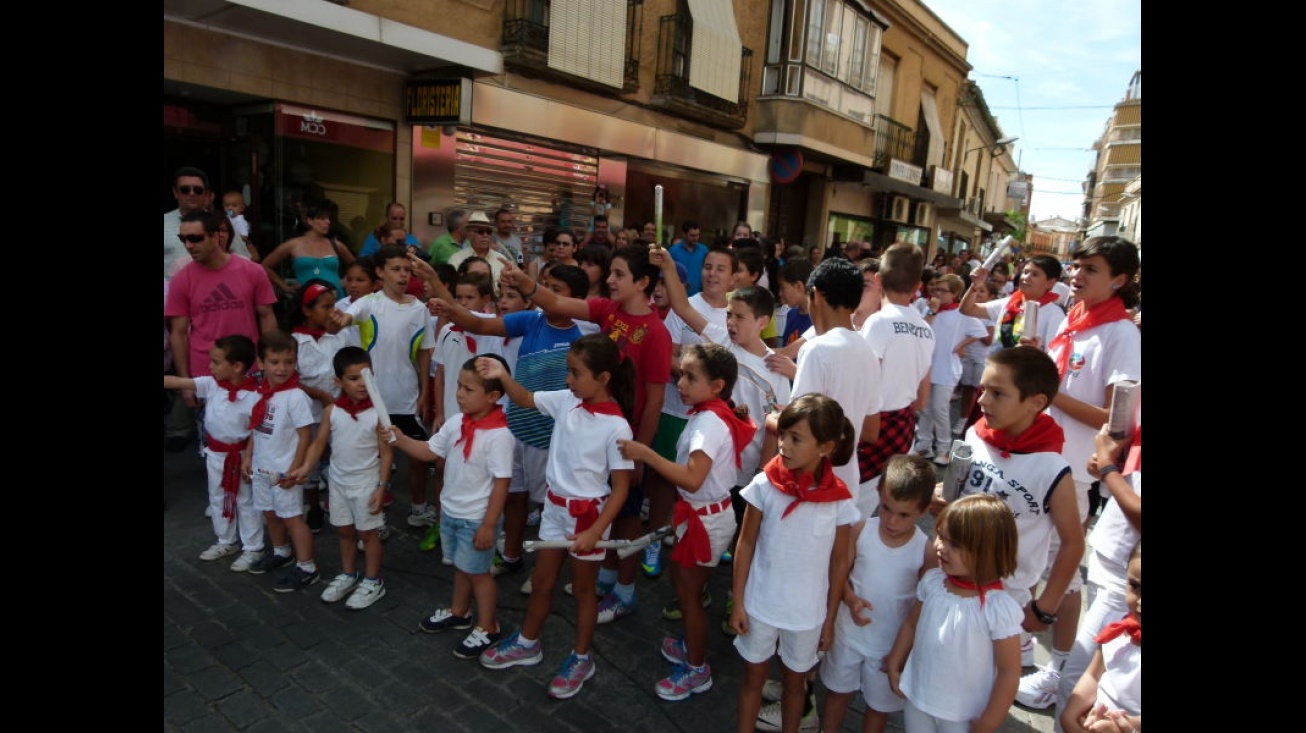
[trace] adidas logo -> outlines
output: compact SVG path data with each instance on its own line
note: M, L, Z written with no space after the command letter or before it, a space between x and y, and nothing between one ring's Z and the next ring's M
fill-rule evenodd
M220 282L200 304L199 312L204 313L226 310L241 309L246 304L225 284Z

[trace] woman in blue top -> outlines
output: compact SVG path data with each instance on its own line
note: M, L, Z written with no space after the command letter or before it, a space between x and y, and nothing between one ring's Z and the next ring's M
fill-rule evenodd
M310 206L307 212L308 229L303 235L287 240L270 253L262 262L273 285L282 293L292 292L295 288L288 285L279 272L282 262L290 257L295 280L300 284L313 279L320 279L329 283L335 288L338 298L345 296L340 277L340 269L355 260L352 252L340 241L329 236L331 224L329 207L321 204Z

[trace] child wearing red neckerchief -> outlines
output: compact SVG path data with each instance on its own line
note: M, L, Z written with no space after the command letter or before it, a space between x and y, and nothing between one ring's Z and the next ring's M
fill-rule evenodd
M1125 615L1102 629L1095 637L1098 647L1087 670L1074 686L1060 718L1062 729L1067 733L1083 733L1101 729L1094 725L1104 721L1111 721L1131 730L1141 729L1141 540L1131 552L1124 591L1128 610Z
M1138 285L1133 281L1140 267L1138 248L1131 241L1113 235L1088 238L1070 253L1074 263L1069 269L1071 289L1075 302L1054 338L1044 347L1056 364L1061 379L1058 391L1048 413L1066 433L1063 454L1072 468L1082 524L1093 514L1089 496L1091 484L1097 479L1086 469L1094 451L1094 436L1107 417L1115 385L1123 380L1141 380L1141 333L1127 311L1138 302ZM1052 651L1054 660L1064 659L1074 647L1083 603L1078 574L1054 613L1059 619L1052 625ZM1044 709L1064 697L1073 681L1059 679L1059 670L1047 666L1023 678L1018 700Z
M552 607L552 596L564 561L568 556L577 611L575 645L548 686L548 694L555 699L573 698L598 670L590 648L599 617L599 600L596 585L605 550L595 548L596 542L606 539L626 500L635 463L621 456L617 441L629 439L632 434L627 417L633 409L635 367L612 340L601 334L589 334L573 342L566 356L568 389L531 392L509 376L498 361L482 357L475 366L483 377L501 379L511 400L520 407L536 409L554 420L546 468L547 494L539 530L541 541L569 541L570 547L537 549L528 609L520 630L506 637L481 655L481 665L489 669L538 665L543 659L542 629Z
M384 495L389 486L394 448L377 433L381 418L367 390L362 370L372 368L370 354L358 346L345 346L332 356L332 368L338 397L324 408L312 442L301 464L289 473L295 482L305 481L317 472L321 458L329 448L332 458L329 467L330 515L332 524L338 528L341 570L322 593L322 601L332 603L347 598L345 606L353 611L367 608L387 593L381 577L383 554L381 532L385 526L383 510ZM359 550L366 550L364 574L360 577L356 564Z
M249 439L249 415L258 396L254 379L247 374L256 357L254 342L246 336L236 334L217 338L210 350L210 375L187 378L164 374L164 388L171 390L192 390L207 404L204 412L205 456L208 481L210 514L216 542L199 556L208 562L244 551L231 566L233 571L244 572L262 555L264 539L263 519L254 507L251 486L240 474L241 454Z
M664 700L677 701L712 688L711 671L706 659L708 621L701 599L706 583L735 534L735 514L731 509L731 490L737 483L743 450L751 443L757 429L752 420L739 418L728 401L738 376L737 358L726 347L712 343L694 343L685 347L676 388L690 415L677 441L674 462L647 445L633 441L619 441L623 457L643 462L677 488L678 495L670 521L677 541L671 554L671 570L684 625L684 637L667 636L661 643L662 655L675 665L671 675L656 682L655 693Z
M831 648L837 609L843 593L851 562L850 539L852 525L861 519L852 492L832 469L848 461L853 454L856 432L839 403L820 393L806 393L793 401L778 415L779 452L739 494L748 504L735 549L731 626L737 634L734 644L746 664L738 700L738 721L757 720L762 702L762 691L773 657L779 654L782 672L781 722L786 730L796 729L804 713L807 673L816 666L819 652Z
M491 569L512 473L513 441L502 406L498 402L506 390L498 377L488 377L477 371L477 356L464 361L457 373L456 410L427 442L405 436L397 427L391 427L397 449L417 460L442 464L444 486L440 496L440 537L444 556L456 567L452 603L419 622L419 629L434 634L449 629L473 630L453 651L456 657L474 660L501 637L496 615L497 593ZM475 621L470 613L473 599L478 610ZM486 357L503 364L502 356L492 355Z
M917 587L917 600L911 608L884 663L891 690L905 698L904 723L906 732L966 730L992 733L1006 720L1020 677L1020 608L1000 579L1010 576L1016 567L1018 539L1015 521L1008 506L995 495L979 494L960 498L947 506L936 521L934 544L940 566L925 572Z
M1019 535L1018 558L1013 574L1002 579L1012 597L1024 609L1022 649L1031 658L1034 644L1032 633L1047 630L1059 602L1077 573L1084 550L1084 538L1070 465L1061 455L1064 432L1045 411L1057 393L1058 376L1052 358L1034 346L1018 346L991 353L981 377L982 392L978 401L981 416L962 438L972 450L972 462L958 495L991 494L1001 498L1014 516ZM1047 578L1037 598L1031 593L1045 574ZM1049 556L1053 537L1059 541L1059 548ZM944 504L941 496L936 498L935 513ZM1053 659L1059 669L1063 660Z

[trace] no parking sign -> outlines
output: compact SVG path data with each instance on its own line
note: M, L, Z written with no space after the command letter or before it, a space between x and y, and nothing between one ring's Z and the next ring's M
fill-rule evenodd
M773 182L780 184L786 184L795 181L802 172L803 164L803 157L801 151L794 147L785 147L774 150L768 163L768 171Z

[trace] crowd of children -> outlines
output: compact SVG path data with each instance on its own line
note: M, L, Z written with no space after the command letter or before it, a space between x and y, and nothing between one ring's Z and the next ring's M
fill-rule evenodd
M598 671L592 649L596 627L639 612L635 582L669 573L677 601L661 613L682 627L659 645L671 671L653 686L660 699L677 702L714 688L708 654L710 579L731 577L721 628L731 635L745 671L737 694L738 730L839 730L856 693L864 700L863 732L877 733L901 710L907 731L996 731L1014 703L1054 711L1059 731L1141 728L1141 430L1108 436L1106 424L1116 384L1141 380L1141 336L1128 311L1137 301L1138 249L1119 237L1093 237L1076 248L1066 275L1072 303L1066 312L1050 287L1062 276L1060 262L1042 255L1026 261L1009 297L982 269L934 278L924 292L924 258L915 245L895 244L872 262L792 259L775 269L785 327L776 329L777 297L757 283L765 265L758 257L707 244L693 278L657 243L573 255L574 238L527 274L514 262L468 258L461 273L391 243L348 264L339 278L307 279L294 294L290 331L217 338L209 352L210 377L165 377L164 389L192 391L207 404L203 415L213 544L199 556L206 562L238 554L231 570L259 574L282 569L273 589L299 592L321 581L312 540L328 518L340 542L340 567L319 597L358 611L386 596L382 565L391 475L405 464L410 505L407 523L455 570L451 598L417 625L423 632L469 631L452 652L492 670L543 662L541 636L566 559L576 608L574 644L546 690L555 699L573 698ZM529 568L528 607L518 630L504 632L495 578ZM1049 663L1030 672L1035 632L1050 630ZM1088 546L1088 612L1080 619L1080 564ZM534 510L541 544L527 561L523 543ZM1089 489L1099 482L1106 506L1094 528ZM964 443L967 470L947 472L954 450ZM614 547L631 542L645 550L619 556ZM964 392L955 425L952 401Z

